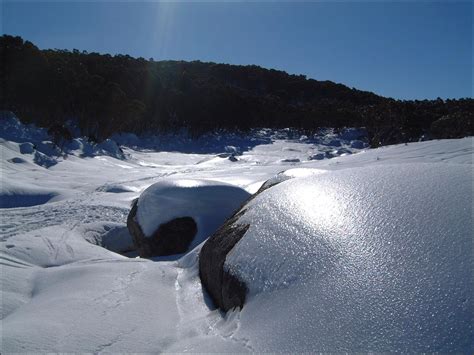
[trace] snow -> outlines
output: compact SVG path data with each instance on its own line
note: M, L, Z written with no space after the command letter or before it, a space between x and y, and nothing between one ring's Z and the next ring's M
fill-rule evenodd
M45 129L23 125L11 117L0 124L1 179L2 203L0 233L2 353L23 352L219 352L388 351L473 352L472 318L472 207L465 204L472 199L473 138L404 144L371 150L350 148L355 139L366 143L364 129L324 130L306 138L291 130L256 129L245 136L232 133L209 135L194 141L184 134L138 137L127 133L113 138L100 147L77 135L58 153ZM220 188L240 196L257 191L269 178L280 183L255 198L263 201L276 192L282 194L258 223L275 220L274 228L299 228L299 241L311 230L329 238L306 240L307 254L290 243L280 254L281 270L289 269L288 273L268 272L269 262L278 256L269 238L272 254L260 246L249 255L260 256L252 275L261 278L262 284L251 283L251 293L243 310L223 314L215 309L200 283L197 262L200 245L181 257L157 258L153 261L119 255L129 249L131 238L125 226L131 202L151 186L170 184L173 194L186 190L182 213L194 210L188 198L200 195L201 188L176 188L177 181L187 181L211 190L209 197L218 199L216 192ZM314 206L326 202L325 208L302 210L302 201ZM353 238L330 232L338 229L352 233ZM378 228L379 233L361 233L361 228ZM50 159L54 164L41 164L37 155ZM310 254L322 256L305 265ZM291 270L281 256L288 257L294 266ZM332 140L339 140L341 147L327 145ZM276 207L296 218L290 221ZM323 160L310 160L316 154L323 154ZM341 157L343 147L353 154ZM238 158L234 163L227 158L232 155ZM313 218L322 224L306 223ZM318 242L322 249L312 248Z
M146 237L151 237L160 225L180 217L192 217L196 223L198 231L190 247L197 245L214 232L235 210L241 206L244 201L250 197L249 193L242 188L221 182L201 179L164 179L147 188L139 197L136 219Z

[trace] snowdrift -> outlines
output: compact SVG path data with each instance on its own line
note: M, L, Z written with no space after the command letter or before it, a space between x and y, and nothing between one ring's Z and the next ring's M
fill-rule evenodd
M0 208L7 208L26 207L44 204L48 202L51 202L61 198L61 192L47 189L32 184L16 183L2 178L2 183L0 189Z

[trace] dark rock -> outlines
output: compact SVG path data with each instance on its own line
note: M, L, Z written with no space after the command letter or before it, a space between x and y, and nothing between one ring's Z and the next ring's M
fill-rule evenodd
M55 165L59 162L57 160L42 153L38 151L35 151L33 158L34 163L38 165L42 166L46 168L50 168L50 167Z
M309 160L323 160L325 158L325 154L323 153L319 153L315 154L309 157Z
M281 162L292 163L296 163L300 162L300 159L296 158L289 158L281 160Z
M33 144L29 142L24 142L19 145L20 153L23 154L30 154L34 153L35 149Z
M224 265L227 255L248 230L249 225L237 224L237 220L241 217L245 210L243 210L232 217L209 238L203 246L200 252L199 259L199 273L203 285L208 292L217 307L225 311L238 307L242 308L244 304L247 292L247 286L229 271L224 269Z
M285 174L285 171L282 171L272 178L271 178L264 182L257 192L247 201L247 203L252 199L256 197L257 195L266 190L287 180L294 178Z
M6 161L16 164L20 164L27 163L27 161L23 159L18 157L14 157L14 158L9 159Z
M174 219L166 223L160 225L156 231L150 236L145 236L140 226L136 220L136 215L138 207L138 199L132 203L132 208L127 219L127 226L140 257L148 257L169 255L182 253L186 252L197 232L197 226L193 218L189 217L182 217Z
M218 156L216 157L225 158L226 158L231 161L234 162L238 161L238 158L235 156L238 154L232 153L221 153L216 155Z
M257 192L256 191L255 196L268 189L286 180L282 179L283 180L275 179L270 179L265 182L264 182Z

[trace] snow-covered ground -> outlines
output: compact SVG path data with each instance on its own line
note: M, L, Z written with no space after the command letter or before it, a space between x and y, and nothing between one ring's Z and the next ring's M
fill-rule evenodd
M217 352L396 350L382 347L376 342L361 342L366 346L353 349L345 341L337 342L328 333L337 326L360 325L348 322L343 310L328 313L311 323L312 328L298 333L298 325L305 326L319 304L328 307L344 300L337 298L332 302L328 289L320 292L326 299L313 298L302 285L283 289L303 310L282 302L289 299L271 290L244 309L223 314L215 308L201 286L197 265L198 247L183 256L156 258L152 260L125 257L112 251L128 250L131 241L125 224L131 201L153 183L167 179L205 179L235 185L253 194L270 178L280 181L292 178L296 187L299 178L316 179L331 188L345 180L353 182L353 168L367 168L367 174L377 175L379 165L402 172L408 165L429 165L443 173L452 168L472 181L473 138L404 144L369 150L353 130L336 134L330 130L313 137L292 136L290 131L259 130L247 136L210 137L199 142L177 137L139 139L131 135L123 135L101 145L93 145L78 137L64 148L67 154L60 153L49 143L46 132L9 120L1 133L1 240L0 244L1 282L2 352L182 352L186 351ZM472 295L465 301L465 320L472 320ZM365 337L362 328L346 330L348 337ZM450 351L449 342L457 339L445 339L444 345L427 351ZM358 307L370 307L370 299L352 304ZM472 350L472 340L466 340L464 348L455 350ZM382 171L381 178L389 180L396 175ZM472 184L470 189L464 186L466 199L472 198ZM439 199L449 199L449 193L444 193L432 203L440 203ZM254 295L261 292L265 285L261 288L250 288ZM403 339L403 328L393 338ZM442 327L446 324L432 323L429 327ZM471 223L464 227L472 229L472 209L470 209ZM278 173L288 169L292 170L275 178ZM472 333L472 325L462 336ZM369 317L358 322L371 322ZM123 144L120 150L115 142ZM438 186L432 186L434 195Z

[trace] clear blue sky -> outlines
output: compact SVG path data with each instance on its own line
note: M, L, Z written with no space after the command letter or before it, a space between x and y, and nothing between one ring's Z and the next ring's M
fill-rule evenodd
M395 98L408 99L473 97L472 59L473 27L473 3L387 2L336 3L316 2L281 3L275 2L208 2L188 3L126 2L42 2L1 0L2 14L1 29L3 33L21 36L42 48L76 49L114 54L121 53L158 60L165 59L197 60L239 64L255 64L306 76L320 80L330 80Z

